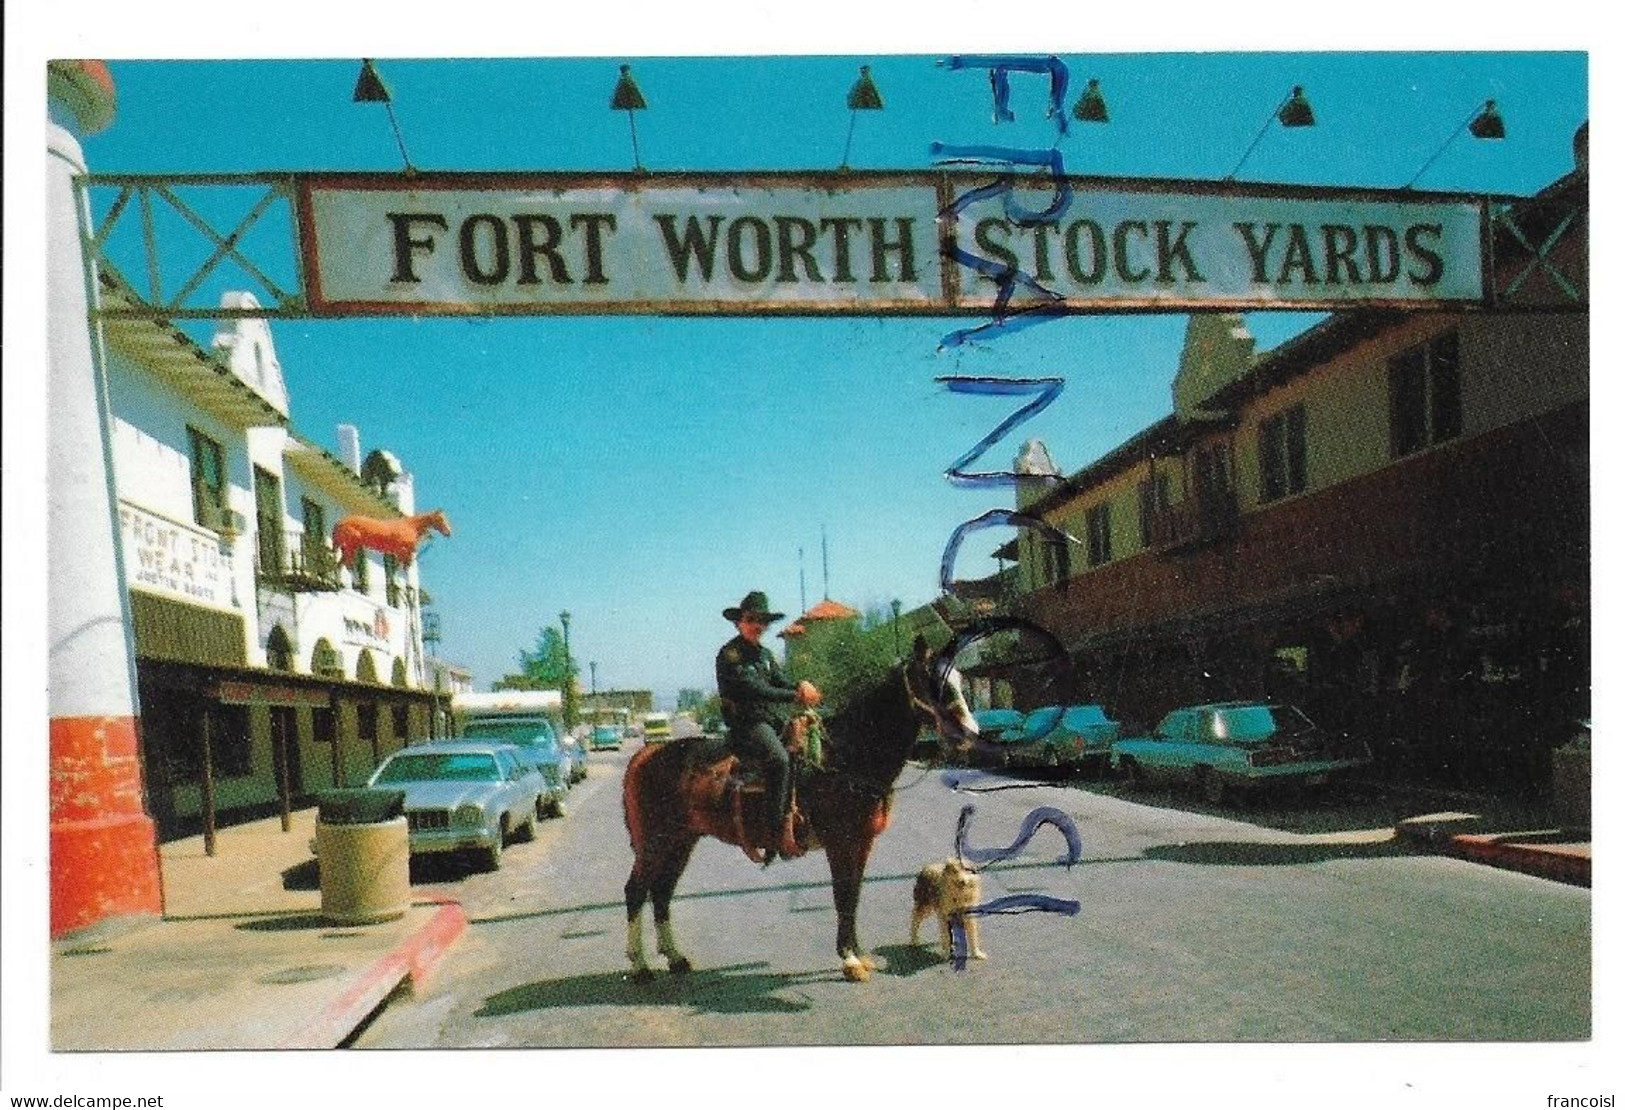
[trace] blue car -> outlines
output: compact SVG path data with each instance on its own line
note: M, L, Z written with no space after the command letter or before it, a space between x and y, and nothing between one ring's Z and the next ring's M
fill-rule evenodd
M1052 769L1104 771L1110 766L1112 744L1121 734L1120 723L1109 718L1102 706L1093 704L1037 707L1026 714L1019 728L1006 730L1000 735L1007 755L1007 765L1040 767Z
M1326 734L1294 706L1262 702L1225 702L1182 707L1167 714L1152 736L1121 739L1112 744L1113 760L1136 786L1159 780L1194 784L1209 803L1220 804L1233 794L1245 794L1271 786L1321 787L1333 777L1371 762L1371 753L1364 743Z
M547 789L538 800L538 815L559 817L565 814L564 798L574 775L574 764L570 753L560 741L551 723L546 717L524 718L513 717L501 719L482 719L469 722L462 740L512 745L522 763L538 770Z

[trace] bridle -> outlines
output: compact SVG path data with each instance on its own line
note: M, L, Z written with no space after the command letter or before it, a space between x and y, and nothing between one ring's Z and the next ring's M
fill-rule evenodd
M903 681L910 705L917 719L932 728L939 736L959 741L966 730L954 714L946 709L949 690L960 704L964 705L963 694L952 686L949 677L952 669L950 660L939 660L930 666L917 659L907 664L903 670Z

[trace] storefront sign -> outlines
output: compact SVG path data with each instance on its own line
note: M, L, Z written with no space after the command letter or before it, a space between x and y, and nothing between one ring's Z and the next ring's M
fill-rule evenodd
M981 174L905 173L771 174L300 176L297 190L310 310L316 315L554 313L875 315L984 313L998 306L1002 284L1013 306L1042 304L1057 312L1234 308L1288 309L1481 303L1485 296L1485 202L1455 195L1139 180L1024 177L1020 190Z
M343 618L343 641L348 645L388 649L391 645L391 626L386 610L378 608L373 610L364 617L359 617L346 614Z
M192 526L180 524L123 501L119 507L126 580L130 588L214 608L232 610L229 557L215 533Z
M280 707L300 707L327 708L331 706L331 695L323 690L245 681L221 680L215 687L214 695L221 704L242 705L262 704Z

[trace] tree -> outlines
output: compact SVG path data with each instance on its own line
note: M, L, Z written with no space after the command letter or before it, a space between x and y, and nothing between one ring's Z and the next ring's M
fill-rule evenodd
M710 695L704 690L693 688L681 688L678 693L676 704L678 712L691 712L696 711L702 707Z
M579 673L579 664L566 653L562 631L557 626L547 626L540 630L532 650L519 652L519 673L507 675L495 685L495 689L559 690L567 693L566 679L573 688L575 678Z
M787 670L791 678L812 681L826 697L826 712L838 712L850 697L873 686L885 675L894 662L894 636L890 612L871 607L861 620L832 622L812 636Z

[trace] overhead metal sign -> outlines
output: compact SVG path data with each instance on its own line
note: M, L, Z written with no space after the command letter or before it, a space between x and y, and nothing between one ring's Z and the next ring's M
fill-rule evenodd
M1445 194L1128 179L995 177L981 173L805 173L801 174L434 175L299 175L293 180L308 312L320 316L398 314L965 315L1035 307L1057 312L1426 307L1485 303L1489 268L1488 205L1484 198Z
M412 173L99 174L79 177L91 216L84 247L117 294L92 308L96 316L170 319L444 314L845 315L1005 316L1031 310L1055 314L1385 308L1577 309L1588 303L1583 266L1570 271L1558 259L1557 244L1573 235L1579 215L1528 199L1414 191L941 170L925 171L534 174ZM254 299L222 304L222 290L249 290Z

